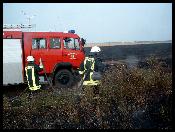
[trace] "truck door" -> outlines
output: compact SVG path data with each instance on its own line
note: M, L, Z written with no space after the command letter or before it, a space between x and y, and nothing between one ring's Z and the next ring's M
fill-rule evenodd
M62 56L61 43L61 39L58 37L50 37L48 41L49 42L48 47L48 53L47 51L46 55L48 59L47 58L47 62L49 65L50 73L52 72L54 68L57 63L62 62Z
M35 63L38 64L39 64L40 57L41 59L42 57L42 61L46 71L48 74L49 68L49 67L46 63L48 58L47 57L46 55L47 51L47 43L46 38L42 37L38 37L36 38L32 38L32 46L31 55L34 56L35 60Z
M80 49L80 45L79 40L78 38L64 38L63 41L64 46L63 53L63 61L66 62L70 62L73 66L74 67L79 67L79 65L80 65L83 58L83 53Z

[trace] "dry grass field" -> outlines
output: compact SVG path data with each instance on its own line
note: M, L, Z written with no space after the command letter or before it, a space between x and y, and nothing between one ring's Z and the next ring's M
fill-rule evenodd
M30 99L28 90L20 96L17 100L11 101L9 96L5 94L3 96L3 128L6 129L90 129L94 128L101 129L141 129L143 128L148 129L152 128L161 129L172 129L172 71L170 67L163 65L163 63L154 58L150 58L145 62L150 66L146 68L138 68L140 67L127 68L125 65L119 64L114 65L107 69L103 76L101 83L98 87L100 90L98 99L93 96L92 87L84 87L84 92L77 88L59 89L48 89L42 90L32 96Z

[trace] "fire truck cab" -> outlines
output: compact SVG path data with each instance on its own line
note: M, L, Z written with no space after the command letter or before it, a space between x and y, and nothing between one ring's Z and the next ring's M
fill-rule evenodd
M74 76L76 72L75 72L80 66L85 57L84 48L85 41L82 39L72 30L66 33L62 32L26 32L11 30L3 30L3 84L24 83L26 80L24 67L28 64L26 60L27 56L32 55L35 59L35 63L39 65L41 59L44 66L44 71L40 72L40 76L42 76L46 79L46 75L48 76L55 86L66 87L70 87L74 81ZM9 67L14 66L19 71L10 71L15 68L11 68ZM15 78L19 78L16 80L15 82ZM19 63L16 65L13 64Z

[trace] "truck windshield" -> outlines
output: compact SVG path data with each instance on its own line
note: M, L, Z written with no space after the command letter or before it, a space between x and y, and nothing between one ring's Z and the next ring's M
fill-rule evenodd
M64 41L64 48L67 49L80 50L80 48L79 39L77 38L65 38Z

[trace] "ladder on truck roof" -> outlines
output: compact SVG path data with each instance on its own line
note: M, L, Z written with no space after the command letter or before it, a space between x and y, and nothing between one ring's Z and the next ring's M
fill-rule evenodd
M27 24L3 24L3 29L18 29L27 28L31 28L34 27L30 24L31 25Z

